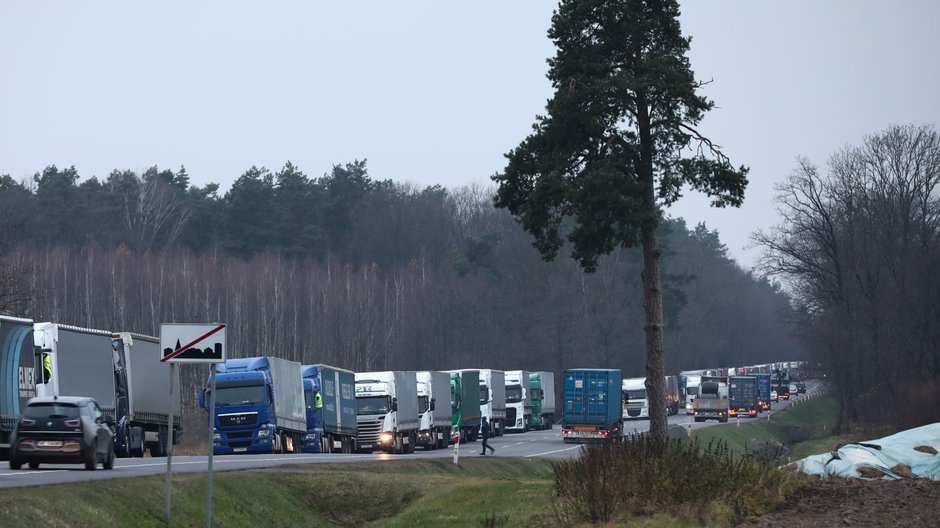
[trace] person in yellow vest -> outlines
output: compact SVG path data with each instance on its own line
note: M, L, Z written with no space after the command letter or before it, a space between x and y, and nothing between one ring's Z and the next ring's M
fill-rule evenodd
M316 392L315 395L315 409L319 411L320 410L322 409L323 405L322 398L320 392Z
M51 354L47 353L43 353L42 356L43 378L43 383L48 383L52 381L53 372L51 358Z

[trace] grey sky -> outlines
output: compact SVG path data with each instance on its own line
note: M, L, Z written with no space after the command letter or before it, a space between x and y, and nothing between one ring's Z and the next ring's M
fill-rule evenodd
M24 179L47 165L76 166L82 177L106 177L112 169L187 168L193 184L220 183L223 191L252 164L278 171L288 159L314 178L333 165L367 157L371 177L425 185L490 184L489 176L504 167L503 154L523 140L551 92L544 60L555 52L546 35L555 1L251 2L41 2L0 0L0 173ZM830 154L892 124L939 123L938 68L940 1L787 0L774 2L685 0L683 5L683 32L693 36L691 64L699 79L714 79L704 92L718 104L700 128L725 148L735 164L751 166L750 183L742 209L716 210L690 192L670 213L718 230L732 254L747 267L758 253L744 250L749 232L778 222L773 207L773 183L786 178L801 155L823 166Z

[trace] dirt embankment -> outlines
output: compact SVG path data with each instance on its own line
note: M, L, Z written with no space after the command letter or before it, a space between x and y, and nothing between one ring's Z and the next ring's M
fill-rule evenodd
M907 479L895 481L829 478L817 481L793 495L775 511L755 519L749 519L737 526L768 528L819 528L839 526L864 527L920 528L940 526L940 482L923 479Z

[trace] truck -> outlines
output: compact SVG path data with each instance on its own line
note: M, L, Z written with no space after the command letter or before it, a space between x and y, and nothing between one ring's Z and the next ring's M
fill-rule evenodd
M622 390L624 405L624 419L641 418L649 419L649 403L645 383L646 377L640 378L628 378L623 380ZM679 389L677 376L664 376L666 393L665 404L667 415L677 414L679 405Z
M752 374L757 380L758 388L759 412L762 412L771 408L771 381L770 374L760 372L758 373Z
M215 407L214 412L213 451L215 455L250 453L297 453L301 451L308 430L300 363L271 356L231 359L215 365ZM206 409L212 387L207 387L200 395L200 405Z
M729 379L729 417L736 417L745 416L756 417L760 406L759 397L758 381L756 377L752 376L731 376Z
M694 400L698 396L702 372L700 369L693 371L684 371L680 373L679 378L681 396L684 396L684 406L687 415L692 415L694 410L693 405Z
M42 366L37 364L37 358L34 354L33 320L0 315L0 369L0 459L8 460L11 437L20 418L20 413L29 399L37 396L36 380L42 373Z
M724 423L728 421L729 402L728 383L728 378L723 376L703 375L700 381L699 394L693 402L693 414L695 422L701 422L712 419Z
M503 436L506 424L506 401L505 374L502 370L480 369L480 401L481 415L489 420L493 437Z
M649 418L649 410L645 377L638 378L627 378L622 380L623 416L624 420L633 419Z
M677 415L678 413L680 399L680 395L677 377L672 375L665 376L666 402L667 415Z
M355 392L355 373L349 370L322 364L302 365L302 376L306 417L306 433L301 452L306 453L352 453L355 449L357 430L357 418ZM321 407L317 408L318 396Z
M182 433L180 410L181 394L178 368L172 380L174 400L170 402L170 364L160 362L162 356L158 338L130 332L115 332L97 329L90 329L50 322L34 323L33 336L37 350L37 364L42 366L42 375L36 378L36 396L84 396L94 398L100 405L105 418L113 429L115 454L119 457L143 457L146 450L153 456L165 456L169 442L178 443ZM171 411L174 417L171 430L167 425Z
M562 416L562 435L564 443L591 441L620 436L623 430L622 387L621 370L615 369L575 368L565 370L563 376L563 400L564 404Z
M436 371L418 371L416 375L417 381L418 407L420 424L417 436L416 445L421 446L428 450L447 448L452 424L452 411L450 405L450 375L444 372Z
M506 432L528 432L530 420L533 408L531 396L529 372L521 370L505 371L506 387Z
M356 451L367 453L379 450L394 454L414 453L418 430L420 424L418 409L417 378L415 371L381 371L355 373L358 429Z
M529 377L533 408L529 423L530 429L541 430L550 429L554 421L555 404L554 375L552 372L544 371L530 372Z
M460 443L473 442L477 440L482 422L481 419L482 415L480 401L480 372L475 369L448 370L454 399L452 401L452 431L455 441L458 434Z

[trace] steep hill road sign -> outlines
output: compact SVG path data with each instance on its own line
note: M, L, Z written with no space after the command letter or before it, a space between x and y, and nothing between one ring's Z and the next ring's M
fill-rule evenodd
M161 362L192 363L220 363L226 361L226 336L224 324L192 324L161 324L160 342L161 354Z

